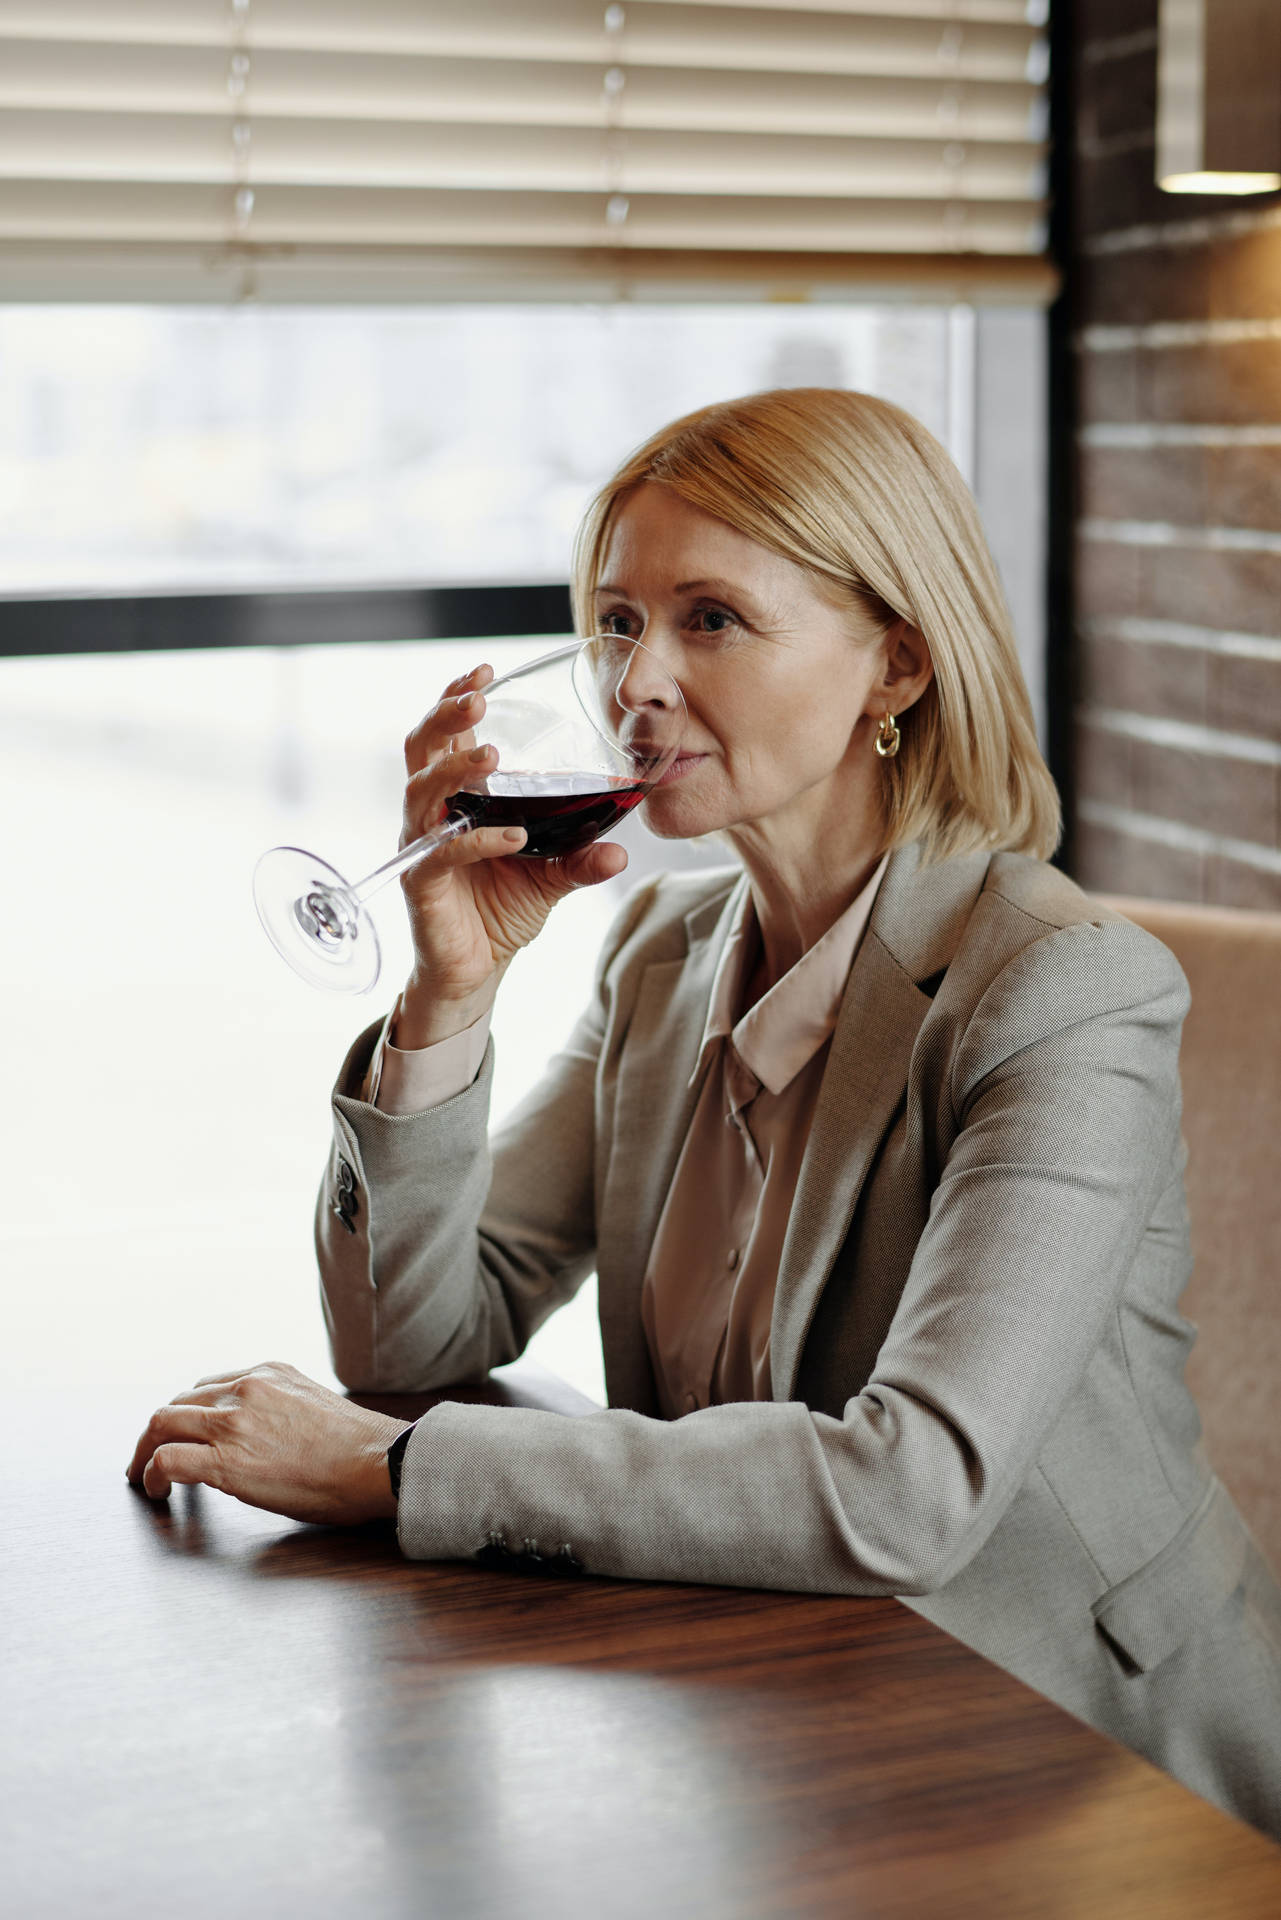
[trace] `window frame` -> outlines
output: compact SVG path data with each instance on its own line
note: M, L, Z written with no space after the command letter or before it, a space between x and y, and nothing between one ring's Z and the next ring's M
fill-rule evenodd
M174 594L13 596L0 598L0 658L246 647L490 638L512 635L563 635L574 631L567 583L541 583L264 591Z

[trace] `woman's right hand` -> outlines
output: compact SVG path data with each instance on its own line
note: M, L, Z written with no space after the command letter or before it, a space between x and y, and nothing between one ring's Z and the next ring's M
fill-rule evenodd
M522 859L517 856L526 839L522 828L477 827L460 834L434 854L410 867L400 878L410 917L414 954L412 973L401 998L393 1044L407 1049L428 1046L472 1024L491 1005L499 980L517 951L537 935L556 901L575 889L613 877L627 866L624 848L599 842L563 859ZM483 690L495 676L486 664L451 682L442 698L407 736L405 750L407 774L400 847L438 826L448 801L464 783L495 771L498 757L492 748L477 749L475 731L485 711Z

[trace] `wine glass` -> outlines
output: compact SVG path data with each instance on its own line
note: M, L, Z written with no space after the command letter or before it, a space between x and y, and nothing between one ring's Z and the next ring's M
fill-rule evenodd
M352 993L368 993L379 978L381 956L377 933L365 905L376 891L455 837L478 826L519 825L528 836L517 857L550 858L577 852L617 824L673 768L686 715L679 688L648 649L632 638L605 632L557 649L492 681L483 692L484 716L454 742L458 748L489 745L499 752L496 769L468 781L449 799L442 821L357 883L349 882L322 858L295 847L277 847L263 854L254 869L253 894L260 922L278 952L310 985Z

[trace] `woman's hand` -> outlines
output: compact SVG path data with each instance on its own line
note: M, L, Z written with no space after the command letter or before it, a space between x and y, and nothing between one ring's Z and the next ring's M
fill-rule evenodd
M563 859L541 860L514 858L526 839L522 828L479 828L460 834L436 854L410 868L400 879L409 913L415 955L412 975L403 995L395 1040L400 1046L421 1047L470 1025L491 1003L497 984L516 952L538 934L555 902L578 887L611 878L626 867L626 851L608 843L595 844ZM481 666L451 683L441 700L406 737L407 780L400 847L438 825L453 794L465 783L497 769L496 751L477 747L475 730L485 714L483 689L493 678L492 668Z
M209 1485L254 1506L298 1520L346 1526L397 1514L386 1459L387 1449L406 1423L359 1407L283 1363L268 1363L246 1370L208 1377L155 1412L141 1436L126 1472L152 1499L166 1499L173 1483Z

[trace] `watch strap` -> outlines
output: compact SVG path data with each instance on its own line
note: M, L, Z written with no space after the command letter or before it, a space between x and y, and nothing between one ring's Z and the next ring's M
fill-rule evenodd
M404 1456L410 1437L415 1430L417 1421L406 1426L397 1436L389 1448L387 1454L387 1462L393 1497L399 1499Z

